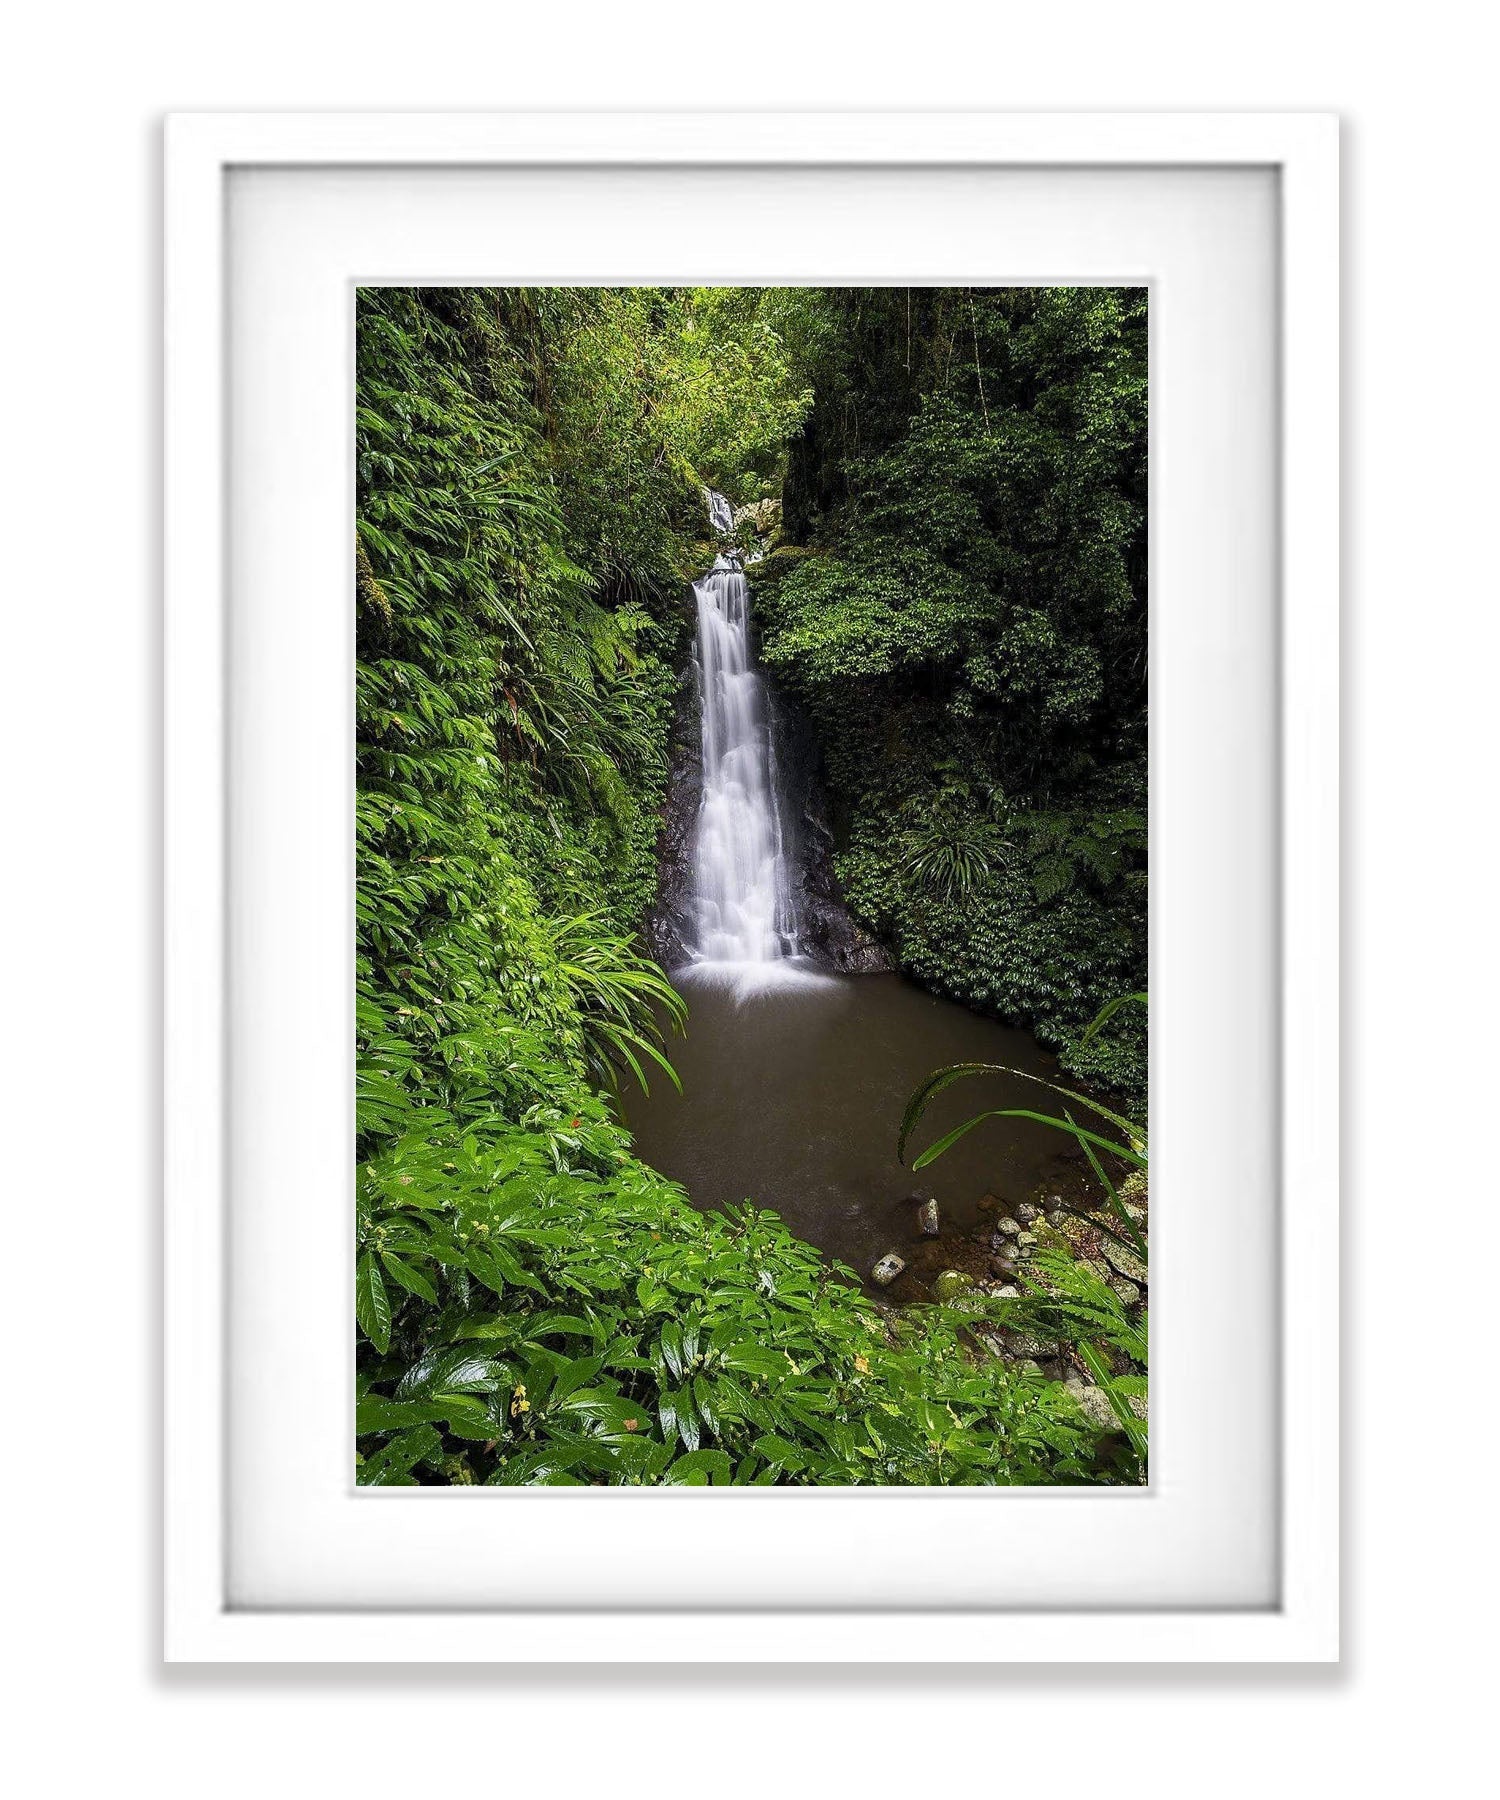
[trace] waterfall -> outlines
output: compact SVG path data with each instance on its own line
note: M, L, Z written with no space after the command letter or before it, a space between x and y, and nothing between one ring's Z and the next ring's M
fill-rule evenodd
M694 585L697 609L695 660L701 706L702 794L693 853L690 915L693 933L687 974L720 978L744 991L814 978L802 957L796 899L790 872L766 685L750 651L748 583L735 556L719 555L709 573ZM720 534L732 529L731 509L722 494L707 494L710 521Z

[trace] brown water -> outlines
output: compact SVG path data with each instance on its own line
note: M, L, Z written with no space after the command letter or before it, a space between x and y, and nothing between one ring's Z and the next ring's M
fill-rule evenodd
M909 1094L932 1069L959 1061L994 1061L1055 1078L1057 1063L1028 1033L998 1024L891 975L826 978L748 993L692 980L681 981L690 1012L686 1035L666 1046L684 1086L679 1096L663 1078L647 1098L634 1089L625 1097L628 1121L643 1159L684 1186L694 1203L705 1210L747 1198L781 1215L795 1233L866 1276L877 1259L891 1248L910 1258L918 1227L906 1196L919 1186L938 1196L946 1238L975 1225L981 1195L1017 1201L1058 1170L1059 1133L1025 1120L988 1120L915 1177L895 1159L898 1128ZM1023 1080L983 1077L957 1082L928 1109L909 1156L982 1108L1021 1106L1046 1110L1050 1095Z

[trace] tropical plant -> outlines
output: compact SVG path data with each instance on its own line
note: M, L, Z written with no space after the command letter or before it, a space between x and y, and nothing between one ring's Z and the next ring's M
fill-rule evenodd
M940 992L1024 1025L1058 1048L1066 1070L1135 1104L1145 1098L1145 1034L1127 1026L1083 1048L1078 1033L1109 995L1144 985L1146 950L1146 297L1143 289L801 289L776 296L769 315L815 394L803 431L789 443L777 565L757 589L765 660L808 713L824 758L838 830L838 876L860 921L895 950L904 971ZM933 809L960 780L974 797L962 817L940 820ZM1007 796L1004 822L985 820L980 797L989 788ZM932 819L932 837L904 828L913 808Z
M961 1315L937 1306L889 1319L861 1294L847 1269L829 1265L773 1216L748 1206L720 1215L699 1214L673 1185L632 1159L622 1131L586 1102L583 1117L535 1113L529 1126L489 1136L428 1112L361 1165L356 1308L364 1343L357 1386L358 1479L364 1484L805 1483L1027 1484L1108 1479L1097 1428L1078 1415L1060 1384L968 1353Z
M1144 1398L1148 1347L1146 1316L1134 1320L1105 1276L1060 1248L1041 1251L1020 1279L1027 1291L1016 1298L976 1307L977 1314L1072 1345L1110 1404L1143 1469L1146 1452L1146 1427L1130 1402ZM915 1172L933 1163L970 1131L991 1119L1023 1119L1045 1124L1072 1137L1084 1153L1114 1218L1102 1219L1096 1210L1054 1198L1052 1204L1114 1240L1138 1258L1142 1280L1148 1265L1147 1237L1102 1158L1116 1159L1144 1177L1149 1167L1146 1129L1089 1096L1012 1066L979 1062L950 1065L932 1072L909 1097L898 1131L897 1157L904 1164L910 1140L932 1100L958 1081L984 1076L1024 1081L1046 1089L1071 1103L1059 1113L1014 1106L994 1108L972 1115L928 1146L911 1164ZM1126 1004L1146 1004L1146 994L1121 995L1105 1005L1086 1029L1091 1039ZM1110 1127L1107 1137L1094 1124L1080 1125L1075 1109Z
M661 1052L662 1017L680 1029L686 1023L687 1006L656 963L639 953L629 939L609 932L598 914L587 913L544 925L555 969L583 1020L589 1075L615 1087L620 1063L625 1064L645 1092L650 1088L639 1059L643 1056L656 1065L681 1090L673 1066Z
M918 881L941 889L949 898L968 893L991 871L991 861L986 849L956 822L943 822L935 825L919 837L910 859L910 872Z

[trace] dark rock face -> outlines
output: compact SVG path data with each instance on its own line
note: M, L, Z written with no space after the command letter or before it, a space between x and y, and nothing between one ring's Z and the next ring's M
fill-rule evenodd
M667 794L661 811L662 827L658 843L659 882L656 903L644 927L649 954L667 970L689 961L687 944L691 929L692 857L702 790L701 710L696 665L690 657L681 675L670 749L670 774Z
M801 711L771 688L772 730L777 785L783 799L787 854L792 869L805 952L832 972L846 974L889 973L897 966L885 948L851 918L834 870L833 840L816 741ZM690 657L682 673L670 750L670 784L662 812L657 903L644 929L651 955L668 970L689 961L693 850L702 790L701 711L696 666Z
M772 688L773 732L777 771L786 807L787 848L795 882L802 937L808 954L838 974L884 973L893 971L896 963L887 950L851 918L834 869L834 842L819 751L813 732L801 710Z

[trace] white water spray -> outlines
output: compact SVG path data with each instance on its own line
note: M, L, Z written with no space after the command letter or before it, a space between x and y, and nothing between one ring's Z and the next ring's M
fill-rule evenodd
M683 973L732 985L741 992L821 979L802 958L795 894L790 876L765 683L750 654L748 584L736 558L720 555L710 573L695 585L698 625L695 652L701 707L703 783L693 862L691 963ZM721 534L732 528L732 513L722 494L708 494L709 519Z

